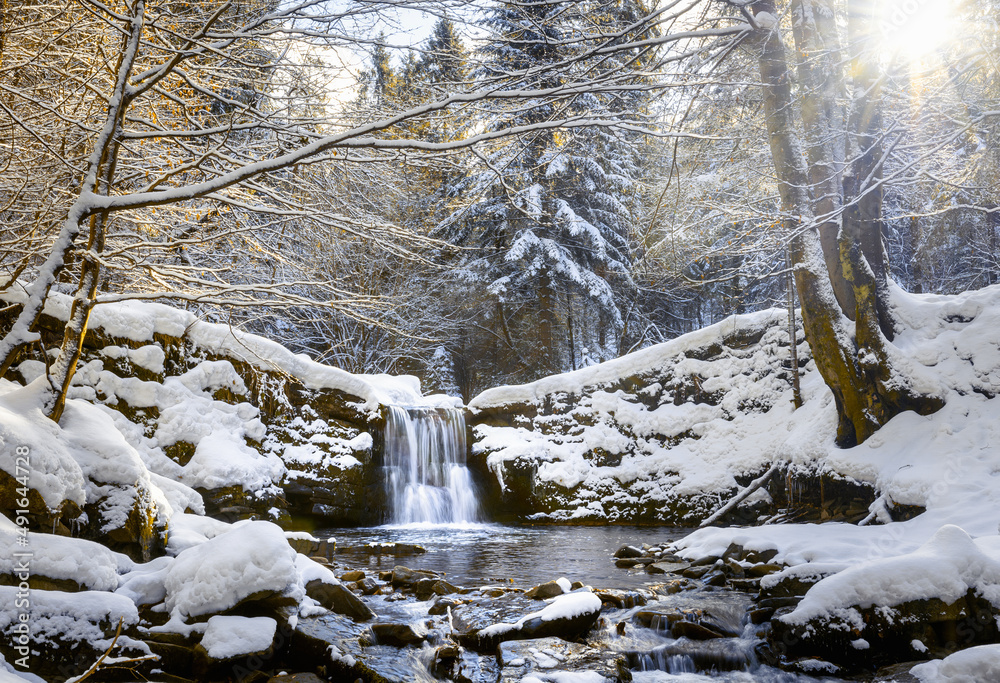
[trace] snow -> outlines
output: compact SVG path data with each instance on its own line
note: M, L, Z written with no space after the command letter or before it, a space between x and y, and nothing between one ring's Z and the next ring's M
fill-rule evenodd
M137 608L131 600L123 596L101 591L66 592L43 590L32 590L30 595L31 617L29 621L30 635L33 647L61 641L87 642L97 649L105 649L110 646L116 628L121 618L125 628L138 624L139 618ZM18 588L14 586L0 586L0 632L9 637L18 618L18 612L14 607ZM143 643L122 636L119 640L119 645L137 648L144 652L149 652Z
M195 616L220 612L233 607L247 597L256 593L267 592L290 595L298 600L302 598L302 587L296 569L296 554L289 545L280 527L266 521L251 521L235 526L223 533L179 553L167 569L164 584L166 591L165 605L168 611L178 617Z
M594 672L533 672L521 678L521 683L606 683L607 679L601 674Z
M28 542L24 550L31 553L30 570L32 575L54 579L71 580L90 590L103 591L115 591L119 585L119 574L132 570L133 561L126 556L112 551L98 543L82 539L29 532L27 536ZM16 548L16 527L6 516L0 515L0 543L5 548ZM3 552L0 556L0 574L14 574L19 559Z
M728 331L735 329L737 325L744 328L765 327L785 321L785 312L776 310L769 310L742 316L735 316L721 322L659 345L652 346L622 357L572 372L549 376L529 384L498 387L486 390L469 402L468 408L474 412L511 405L533 403L550 395L565 394L579 396L588 388L610 385L622 378L661 370L668 366L672 358L688 349L708 346L715 342Z
M209 323L199 320L195 314L163 304L133 300L100 303L93 310L88 323L90 329L101 330L107 335L140 344L149 345L156 335L185 339L201 350L213 355L241 360L260 370L287 374L300 380L308 389L335 389L360 399L360 411L372 413L382 404L419 403L421 398L419 380L414 376L355 375L340 369L318 363L301 354L295 354L276 342L234 329L227 325ZM72 298L52 291L45 303L44 312L60 320L68 319ZM131 361L144 366L156 367L156 357L151 351L128 355ZM27 298L23 291L11 288L0 293L0 300L22 304Z
M295 557L295 567L301 583L304 585L312 581L317 580L323 583L334 585L341 583L330 569L321 564L300 553Z
M909 671L921 683L964 683L972 681L1000 681L1000 644L991 644L973 647L954 653L943 659L930 661L915 666Z
M209 618L201 644L206 650L210 659L221 660L266 651L273 645L278 622L269 617L215 616Z

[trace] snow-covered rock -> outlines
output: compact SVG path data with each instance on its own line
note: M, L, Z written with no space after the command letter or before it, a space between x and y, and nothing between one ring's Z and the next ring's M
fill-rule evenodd
M719 498L766 470L776 457L809 459L811 444L795 444L791 431L793 406L786 313L773 310L728 319L716 325L599 365L521 385L488 390L471 401L475 459L494 488L495 504L508 513L560 521L637 521L691 524L709 515L719 504ZM804 384L807 397L822 405L828 390L820 381ZM826 415L814 412L813 431L819 434L833 426ZM808 346L800 343L799 358L804 365L808 360ZM767 499L762 491L755 500Z
M279 527L269 522L255 521L237 525L205 542L180 552L167 569L164 584L166 590L165 607L171 614L182 619L223 612L246 600L282 596L291 598L298 603L305 593L296 566L296 552L292 550Z

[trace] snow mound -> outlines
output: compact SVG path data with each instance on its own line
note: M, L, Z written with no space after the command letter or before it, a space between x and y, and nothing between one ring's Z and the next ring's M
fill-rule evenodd
M273 594L288 595L299 601L303 592L296 566L296 553L289 545L280 527L266 521L252 521L241 524L202 543L180 552L167 569L164 584L166 591L165 608L176 617L193 617L221 612L231 608L248 597Z
M201 641L210 658L217 660L223 660L268 650L273 644L278 622L269 617L259 617L225 616L217 615L210 618L207 623L207 628Z
M297 378L309 389L335 389L361 399L363 411L375 411L380 404L396 404L420 401L419 379L411 376L356 375L314 361L303 354L294 354L279 343L234 329L229 325L209 323L198 319L195 314L163 304L139 301L100 303L94 308L89 321L89 328L115 338L148 345L158 336L184 339L200 350L216 356L237 359L263 371L275 371ZM72 297L52 291L42 312L59 320L68 320ZM127 354L132 362L145 367L158 367L158 354L138 350ZM12 288L0 293L0 299L15 304L23 304L27 297L21 289Z

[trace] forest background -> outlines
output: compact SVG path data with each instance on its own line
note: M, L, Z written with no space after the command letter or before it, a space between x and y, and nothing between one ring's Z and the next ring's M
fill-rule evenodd
M85 0L22 3L6 1L0 42L0 270L4 288L23 288L29 301L0 343L0 374L26 354L47 360L52 390L47 412L58 419L91 309L103 302L155 298L259 334L351 372L411 373L423 377L425 390L463 395L598 363L741 313L772 307L802 308L807 340L839 403L841 444L859 442L901 409L934 410L940 403L906 375L888 297L894 285L919 293L954 293L996 284L1000 276L998 3L994 0L934 3L815 0L785 2L599 0L518 2L418 0L336 2ZM32 327L50 290L72 294L75 302L61 349L43 349ZM411 46L398 22L401 10L431 29L427 38Z

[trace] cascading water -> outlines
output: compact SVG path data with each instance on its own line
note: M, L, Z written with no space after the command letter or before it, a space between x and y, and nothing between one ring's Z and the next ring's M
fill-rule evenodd
M384 459L387 491L390 505L390 524L412 524L417 523L440 524L471 523L479 520L479 507L469 470L466 465L466 431L463 411L454 408L402 407L390 406L385 432Z

